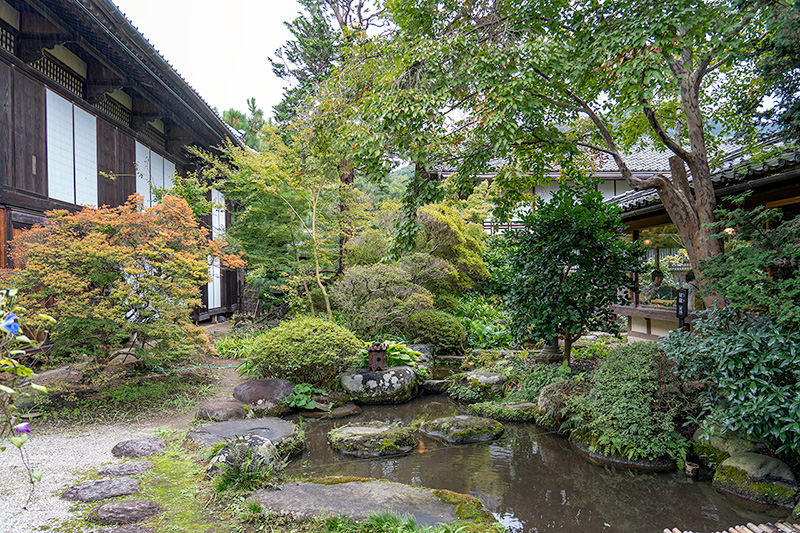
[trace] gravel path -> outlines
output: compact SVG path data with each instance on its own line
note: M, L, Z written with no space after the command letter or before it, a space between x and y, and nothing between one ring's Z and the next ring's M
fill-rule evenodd
M36 530L41 526L55 526L59 521L74 517L68 510L74 504L60 499L60 494L87 472L106 464L117 464L123 461L112 456L111 450L115 444L123 440L153 435L155 428L164 426L147 426L103 425L76 430L55 432L48 434L32 434L30 439L23 447L32 466L43 473L42 481L36 483L33 497L26 510L22 508L29 494L29 486L26 471L16 448L5 441L1 446L8 446L4 452L0 452L0 502L0 531L7 533L29 533ZM93 528L87 523L87 532Z

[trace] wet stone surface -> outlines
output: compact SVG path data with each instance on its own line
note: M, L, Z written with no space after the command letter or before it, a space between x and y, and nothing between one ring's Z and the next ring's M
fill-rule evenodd
M158 438L142 438L123 441L115 445L112 450L112 455L119 457L135 458L148 456L159 452L165 449L166 445L165 440Z
M268 440L277 445L293 436L297 430L297 426L293 423L279 418L268 417L266 418L228 421L215 423L199 427L189 432L185 438L202 446L209 446L216 443L234 439L239 436L254 435Z
M98 507L89 515L88 520L107 524L131 524L143 521L153 517L161 513L163 509L161 505L156 502L148 500L123 500L106 503Z
M108 476L113 477L137 475L143 473L152 468L153 464L148 461L134 461L118 465L103 468L98 471L98 476Z
M140 484L137 480L126 477L121 477L112 479L93 481L71 487L66 490L62 495L62 499L70 501L93 502L137 493L140 489Z

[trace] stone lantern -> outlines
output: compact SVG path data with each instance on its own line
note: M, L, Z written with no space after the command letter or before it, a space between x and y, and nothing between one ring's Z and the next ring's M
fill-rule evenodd
M371 371L383 371L388 370L387 353L387 345L379 343L375 343L367 348L368 352L368 366Z

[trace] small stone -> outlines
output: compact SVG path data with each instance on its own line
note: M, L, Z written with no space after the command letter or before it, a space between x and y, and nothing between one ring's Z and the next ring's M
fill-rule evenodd
M70 501L93 502L137 493L140 489L139 481L126 477L95 481L74 486L69 488L62 494L61 498Z
M424 422L420 425L420 431L433 438L455 445L486 442L494 440L500 437L504 431L503 425L492 419L461 415L453 417L446 417Z
M224 400L222 401L209 402L201 405L196 416L196 419L216 421L215 422L245 418L245 411L241 402L237 401Z
M359 457L382 457L405 454L417 445L417 441L411 429L386 422L371 422L371 423L347 425L331 430L328 434L328 440L332 447L343 454Z
M148 500L121 500L106 503L96 508L89 516L86 520L109 524L131 524L143 521L153 517L161 513L163 509L159 503Z
M98 476L107 476L114 477L138 475L152 468L153 464L147 461L135 461L109 467L104 467L98 471Z
M149 456L159 452L165 449L166 445L165 441L160 438L141 438L123 441L115 445L112 450L112 454L116 457L124 457L133 458Z

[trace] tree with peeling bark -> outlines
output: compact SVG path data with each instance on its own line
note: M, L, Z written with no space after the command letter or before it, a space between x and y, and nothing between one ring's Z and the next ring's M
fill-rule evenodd
M747 51L766 36L769 3L756 3L667 0L654 4L632 0L595 1L480 0L431 3L424 0L391 0L386 4L395 28L385 47L394 62L372 89L379 95L401 86L406 98L394 103L388 98L361 101L380 104L382 114L391 115L414 101L435 102L439 113L428 120L447 125L437 130L463 180L485 171L491 159L503 158L496 179L505 192L499 208L509 212L526 198L531 186L549 179L546 175L562 160L583 158L590 166L593 153L613 158L626 181L636 190L656 189L683 240L693 268L721 251L719 240L709 240L716 204L710 173L723 136L746 131L752 121L736 112L735 96L760 90L755 66ZM633 174L626 155L647 144L672 154L671 173L644 178ZM403 83L412 73L413 87ZM708 128L710 118L721 128Z

